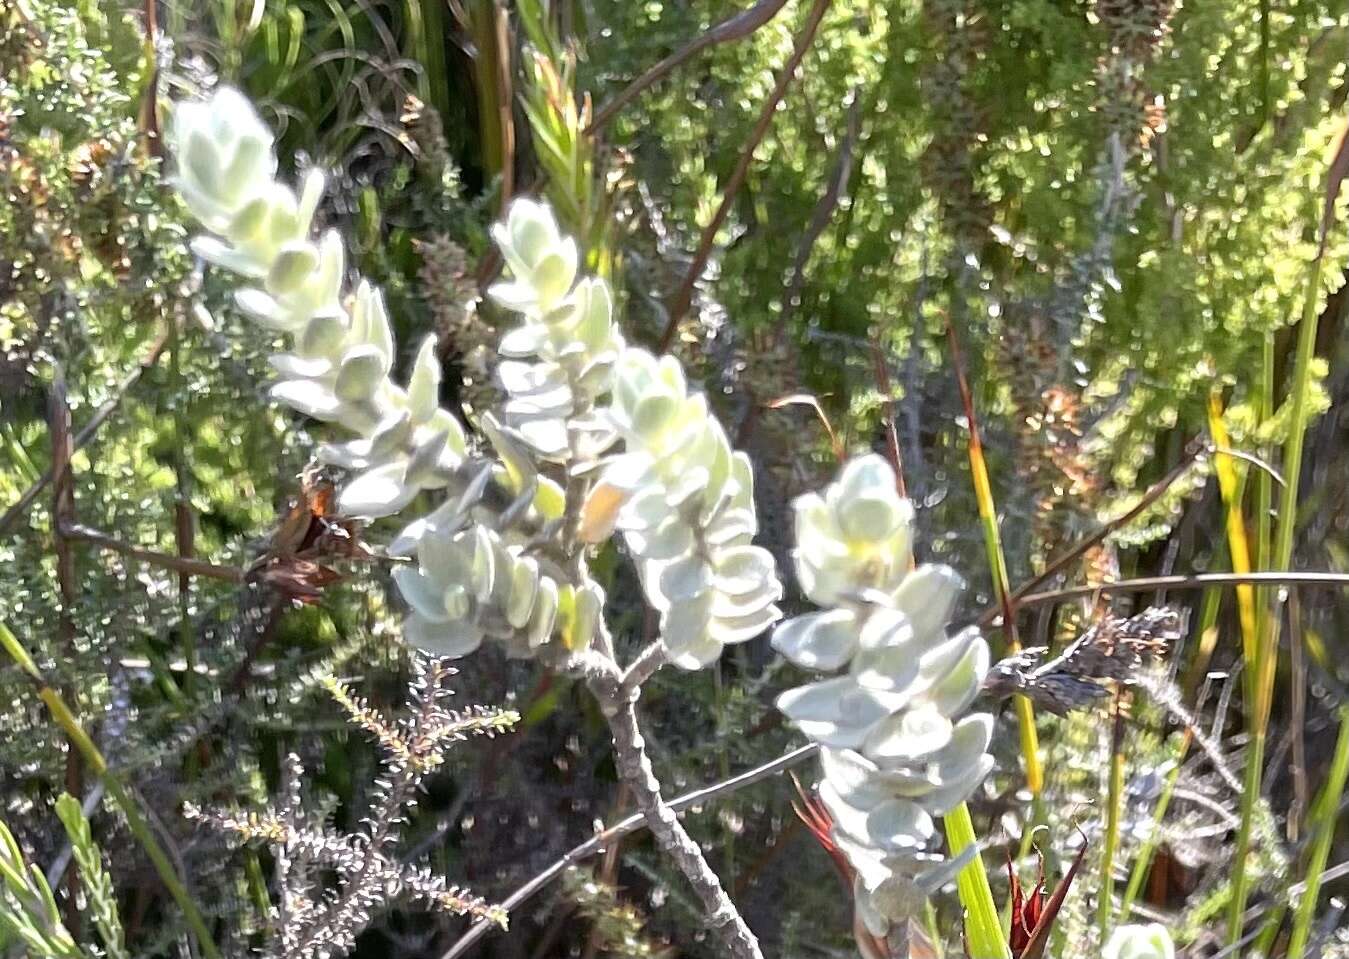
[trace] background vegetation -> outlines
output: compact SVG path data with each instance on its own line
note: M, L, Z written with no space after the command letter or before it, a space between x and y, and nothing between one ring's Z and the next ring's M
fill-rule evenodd
M231 949L259 942L271 854L184 818L183 808L259 808L288 795L292 753L304 764L304 814L347 834L361 830L382 758L323 683L337 675L379 708L397 709L411 673L380 565L337 559L321 589L282 563L322 481L301 477L316 439L265 403L267 343L186 251L186 218L164 181L156 102L238 83L281 131L279 154L334 177L319 217L346 229L356 267L385 287L401 344L432 330L466 409L490 403L494 312L476 297L499 268L485 230L514 194L546 194L619 293L628 338L673 349L697 371L735 440L756 458L765 541L787 565L789 500L833 473L831 441L804 397L814 397L844 447L895 449L920 519L922 557L952 563L972 580L964 620L1044 573L1034 592L1141 577L1256 570L1349 572L1344 437L1349 398L1343 226L1321 233L1331 156L1344 123L1349 12L1340 0L908 2L505 0L216 0L137 7L113 1L9 0L0 18L0 613L151 815L151 825ZM1087 844L1050 954L1097 956L1102 932L1128 915L1161 916L1189 954L1349 955L1342 920L1344 742L1336 740L1346 693L1343 584L1247 588L1167 582L1155 589L1024 601L1015 618L1024 645L1062 642L1098 616L1167 601L1186 613L1184 637L1134 691L1069 718L1037 713L1039 782L1009 706L999 724L1000 768L971 806L992 865L1008 851L1029 880L1038 846L1051 879ZM484 651L460 664L458 698L518 711L514 734L452 751L401 834L401 853L497 902L593 831L629 812L593 702L567 679ZM0 812L32 863L66 860L70 837L51 810L63 790L84 800L133 955L177 950L184 922L129 829L15 665L0 668ZM690 811L688 821L770 955L846 955L853 951L849 897L790 806L795 793L780 775ZM715 955L697 933L699 908L639 834L568 871L475 952L492 957ZM798 680L762 640L733 649L714 671L656 676L644 700L661 777L675 793L760 764L799 744L771 707L774 694ZM356 955L441 956L469 922L402 902L378 916L356 945ZM629 590L610 588L617 641L635 649L654 627ZM950 956L961 954L954 896L929 919ZM605 571L619 587L632 573L612 555ZM77 939L94 919L65 910ZM57 899L91 894L69 878ZM673 56L640 91L629 84Z

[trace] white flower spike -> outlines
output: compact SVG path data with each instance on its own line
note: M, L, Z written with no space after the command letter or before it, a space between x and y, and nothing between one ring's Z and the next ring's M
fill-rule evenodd
M430 343L423 343L406 390L389 378L396 359L391 328L380 291L363 280L351 296L341 294L347 268L340 236L334 230L313 238L312 222L324 189L324 177L317 170L306 174L299 195L277 180L272 135L245 97L225 86L206 101L176 104L169 133L178 161L175 182L188 208L213 235L194 239L193 248L201 257L250 281L235 294L239 307L260 325L293 336L293 351L271 357L279 379L270 391L273 398L310 417L335 424L357 435L357 439L323 448L322 458L360 473L343 491L339 507L348 514L378 517L398 512L422 490L444 488L467 454L464 433L456 418L437 404L438 368Z
M894 472L883 458L868 454L851 460L823 494L808 494L796 500L796 567L804 591L825 610L795 617L776 628L772 645L798 667L842 674L783 692L776 705L801 731L821 745L822 782L818 792L834 823L834 838L857 871L857 913L875 935L884 936L891 925L916 913L928 896L951 877L958 865L929 850L935 834L934 820L965 800L991 770L991 715L962 715L979 689L989 666L988 646L973 628L948 637L946 628L963 583L948 567L933 565L912 569L912 506L897 494Z

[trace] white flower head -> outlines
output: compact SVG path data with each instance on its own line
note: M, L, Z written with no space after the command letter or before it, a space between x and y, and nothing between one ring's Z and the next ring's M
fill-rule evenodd
M190 211L210 229L220 231L252 200L265 191L272 182L276 167L272 135L247 98L231 87L219 87L208 100L180 102L174 106L168 127L168 140L177 160L177 170L174 181Z
M1102 953L1102 959L1175 959L1175 947L1170 934L1167 929L1158 923L1121 926L1113 932Z
M572 289L578 267L578 250L574 239L562 236L551 208L529 198L519 198L512 203L505 223L495 224L491 234L501 250L511 274L511 280L493 285L489 294L507 309L541 315L558 305Z
M806 494L795 501L797 547L794 554L798 577L807 596L821 606L838 604L848 593L868 589L888 593L894 591L908 572L911 560L913 508L909 502L898 495L894 471L881 456L869 454L848 461L837 480L820 494Z
M858 873L858 916L874 934L883 935L891 923L917 913L925 899L959 867L929 849L936 833L934 820L967 799L993 768L988 750L993 726L991 715L963 715L981 687L989 667L989 647L975 628L948 635L948 625L963 583L953 570L937 564L912 568L912 506L896 492L895 474L883 458L866 454L847 463L833 485L796 500L796 565L804 592L825 609L795 617L778 626L771 642L783 655L801 668L840 674L783 692L776 705L796 727L822 746L820 797L834 823L833 838Z

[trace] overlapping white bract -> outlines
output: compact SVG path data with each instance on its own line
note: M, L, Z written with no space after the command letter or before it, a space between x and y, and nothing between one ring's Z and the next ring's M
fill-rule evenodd
M577 248L573 239L561 235L550 208L522 197L512 204L506 221L491 230L509 268L510 278L491 287L490 295L502 305L520 314L522 323L505 334L499 345L498 377L507 397L501 417L539 455L551 461L591 461L607 447L613 434L588 415L596 402L609 388L613 364L625 345L612 319L612 299L605 281L590 276L577 281Z
M557 633L573 648L588 643L601 603L593 586L561 586L524 553L522 537L478 523L475 509L487 483L494 479L520 502L510 512L544 522L562 515L562 494L557 485L538 476L524 456L513 455L508 439L486 425L504 460L494 467L481 464L466 488L455 482L467 465L465 436L455 416L439 406L440 368L431 336L421 343L405 389L389 378L395 355L393 334L380 292L364 280L344 297L345 263L341 236L330 230L315 242L310 226L325 183L317 171L306 176L300 197L277 180L272 136L249 102L236 91L222 87L209 100L176 105L170 133L178 158L177 186L190 211L215 235L195 238L192 248L205 259L258 284L236 291L237 305L262 325L293 336L291 351L270 358L279 376L271 395L300 412L357 434L353 440L321 447L320 457L357 474L342 490L337 507L347 515L386 516L402 510L420 490L453 487L449 503L408 527L392 545L394 555L415 555L416 565L399 567L393 575L410 608L403 632L408 643L437 655L462 656L476 649L486 635L501 640L514 655L530 655ZM573 261L565 270L537 266L518 290L538 288L533 301L553 316L560 304L549 301L549 276L574 273Z
M439 369L430 337L422 345L406 388L394 384L389 375L394 359L394 340L380 291L362 281L353 295L344 296L345 265L342 238L331 230L314 239L311 224L325 183L321 172L310 171L299 194L277 180L273 138L249 102L235 90L221 87L209 100L176 104L169 136L179 161L175 182L188 208L214 236L196 237L191 246L199 256L254 283L235 292L238 306L261 325L293 335L293 351L271 358L280 380L270 389L274 398L311 417L336 424L358 435L353 441L323 448L320 455L359 474L343 489L338 507L348 515L385 516L397 512L421 490L444 488L466 453L463 430L453 415L438 406Z
M890 923L915 914L929 894L953 875L955 865L934 852L935 819L964 801L990 771L992 718L985 714L962 716L978 692L989 666L989 649L977 630L968 629L948 638L946 630L962 582L950 568L930 564L911 570L912 506L897 495L894 472L883 458L870 454L851 460L823 495L809 494L796 500L796 569L804 591L825 610L795 617L776 628L772 645L797 665L821 671L847 670L840 675L786 691L777 706L797 727L820 744L823 779L818 793L834 819L834 838L856 870L858 912L875 935L884 935Z
M395 569L394 578L411 611L404 625L404 638L414 646L440 656L461 657L476 650L487 635L501 642L511 656L531 657L558 632L569 649L589 644L604 601L598 587L588 583L578 591L541 572L539 562L485 526L464 524L451 509L441 509L422 522L415 536L416 567L406 566Z
M583 471L618 438L623 451L604 460L602 475L587 505L586 539L597 542L621 528L636 558L648 599L662 615L662 636L672 661L685 668L702 668L717 658L726 643L743 642L765 631L780 615L774 603L782 595L771 554L750 544L756 528L750 461L734 451L701 394L689 394L679 361L626 346L614 323L608 286L598 278L577 279L577 251L573 240L562 236L549 209L530 200L517 200L494 234L509 268L510 279L490 290L496 301L521 313L522 323L502 338L499 377L508 396L502 419L539 455ZM595 409L607 392L610 404Z
M594 495L620 505L610 515L636 557L648 600L661 614L662 636L672 662L686 669L702 668L717 659L725 644L743 642L761 633L781 617L775 604L782 592L771 553L750 543L757 529L750 462L744 454L732 450L722 427L708 409L704 395L689 393L679 361L634 348L626 350L617 361L607 418L624 442L624 452L609 461Z
M439 655L466 655L489 636L505 642L512 653L528 656L557 634L571 650L589 645L603 599L594 583L542 565L528 554L529 539L511 524L528 515L536 531L564 518L563 487L539 474L539 462L562 464L573 479L602 468L580 528L585 541L596 542L621 528L637 559L647 596L662 615L662 637L674 662L691 670L715 661L725 644L748 640L776 622L781 589L770 553L750 544L756 528L750 465L745 455L733 451L702 395L690 395L678 361L627 348L613 321L610 291L600 278L578 278L579 253L546 206L521 198L492 231L508 267L508 277L489 291L496 301L521 315L521 323L502 337L498 375L507 397L499 421L487 415L480 425L501 461L474 471L459 422L437 403L440 373L431 338L422 344L405 388L390 380L395 344L381 294L366 281L344 296L345 264L342 240L334 230L314 239L311 226L325 181L317 171L307 175L299 195L277 180L272 136L245 97L224 87L206 101L176 105L170 134L178 159L177 185L189 209L214 235L193 240L196 253L250 282L235 294L238 306L261 325L293 336L292 351L271 358L279 377L271 395L306 415L342 426L356 438L321 448L322 458L357 473L340 494L338 507L346 515L385 516L398 512L422 490L449 488L450 502L403 530L391 550L416 559L394 575L411 609L405 631L408 642ZM479 508L488 484L516 502L496 512ZM618 437L625 443L620 454L603 458Z
M1159 924L1153 923L1145 925L1128 925L1117 928L1103 949L1102 959L1175 959L1175 946L1168 930Z

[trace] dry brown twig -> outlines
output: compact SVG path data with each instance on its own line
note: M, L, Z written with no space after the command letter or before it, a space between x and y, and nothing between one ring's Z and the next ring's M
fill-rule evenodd
M666 352L672 343L679 323L691 305L694 289L710 258L716 236L729 214L730 208L743 184L754 155L771 125L774 116L796 72L814 40L821 22L832 0L815 0L797 40L792 54L779 73L774 88L764 103L757 121L723 190L721 201L715 213L703 231L697 251L681 284L671 299L666 325L658 345L658 352Z
M771 20L786 4L786 0L759 0L751 7L720 22L650 68L597 111L585 132L594 136L618 113L638 96L699 53L714 46L748 37Z

